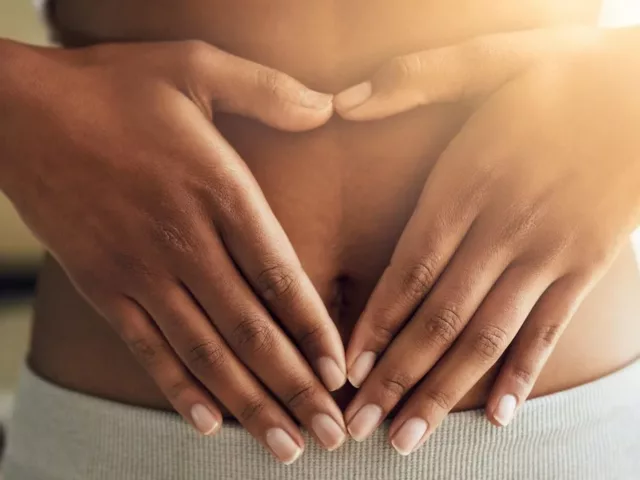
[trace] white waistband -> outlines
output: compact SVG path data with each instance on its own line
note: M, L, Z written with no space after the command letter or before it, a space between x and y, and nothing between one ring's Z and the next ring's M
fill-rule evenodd
M385 431L379 431L369 440L362 443L351 441L335 452L324 452L307 437L307 450L296 463L290 466L279 465L239 426L227 423L218 437L202 439L175 414L118 404L66 390L45 381L28 371L24 372L9 433L5 480L170 480L239 479L243 480L294 479L335 480L346 479L435 479L538 480L637 479L640 467L640 360L618 372L583 386L526 402L511 425L501 429L491 426L480 410L450 414L423 448L409 457L401 457L387 444Z

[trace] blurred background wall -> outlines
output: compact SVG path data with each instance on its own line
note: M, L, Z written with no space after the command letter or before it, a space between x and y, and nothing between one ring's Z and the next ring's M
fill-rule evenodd
M22 224L6 198L0 192L0 267L4 270L10 269L15 270L24 270L26 266L30 268L37 263L40 256L40 248L37 243ZM46 34L30 0L0 0L0 37L18 39L22 41L39 44L46 44Z
M11 392L15 385L20 367L27 348L30 323L31 290L34 274L41 256L41 248L22 223L6 198L0 192L0 424L9 411L11 403ZM46 34L38 16L29 0L0 0L0 37L9 38L36 44L46 44Z

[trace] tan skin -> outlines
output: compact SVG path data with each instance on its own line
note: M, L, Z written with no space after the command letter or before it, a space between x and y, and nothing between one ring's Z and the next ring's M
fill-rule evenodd
M637 224L640 201L640 142L635 131L640 122L640 104L633 93L640 69L632 47L640 38L637 28L606 33L591 29L538 30L486 36L456 46L410 54L385 65L369 80L336 97L335 104L341 115L354 121L378 119L440 101L484 100L440 157L430 176L390 261L354 331L347 351L350 379L362 388L345 413L351 435L361 440L409 393L410 400L390 426L390 440L400 453L409 454L424 443L443 418L494 363L509 349L486 405L487 415L498 425L508 425L519 405L528 397L542 368L581 302L607 270ZM380 358L370 374L353 366L372 353ZM369 413L375 410L381 413L374 423ZM604 129L607 123L617 128Z
M241 83L237 65L228 84L220 88L220 60L182 64L185 50L171 47L123 45L56 54L13 54L19 68L35 68L61 91L75 77L88 93L86 105L112 91L114 99L126 98L121 109L102 108L112 116L97 120L103 128L117 120L132 127L130 132L115 131L106 138L81 129L85 143L68 145L57 128L42 129L48 136L46 155L40 142L11 142L7 157L38 158L43 162L22 166L25 173L8 175L3 188L91 303L111 321L107 323L76 291L55 261L48 259L41 276L30 363L38 373L65 387L129 403L177 410L190 420L190 406L196 401L207 405L217 415L233 415L266 446L265 431L277 425L303 446L294 419L312 430L316 413L330 414L344 430L339 411L313 373L323 376L317 360L327 355L350 367L360 351L384 348L385 341L367 345L366 334L350 334L395 251L422 256L417 247L401 247L416 221L407 223L417 205L447 205L443 200L423 201L426 180L436 178L435 163L474 108L473 101L436 104L415 110L411 104L378 111L381 121L361 122L335 103L344 118L323 116L323 110L298 115L288 107L258 108L273 95L249 86L237 101L225 101ZM200 39L235 55L275 68L319 91L336 93L368 78L390 58L450 44L491 32L574 22L594 23L597 2L548 2L520 2L517 9L489 11L482 2L434 2L388 8L389 3L272 3L266 12L256 3L196 1L165 5L141 1L97 2L62 0L56 14L62 30L80 32L83 42ZM640 283L629 244L625 241L608 249L619 254L602 268L603 276L589 291L547 360L533 383L517 393L519 399L551 393L587 382L628 364L640 353L637 289ZM210 315L222 335L233 330L237 310L227 296L220 277L225 271L218 260L209 265L187 258L208 250L199 248L177 257L175 247L155 254L158 237L146 236L135 210L150 210L164 224L182 226L190 220L194 197L207 205L226 205L214 189L192 189L195 179L199 185L240 185L236 199L251 198L242 214L205 210L229 237L224 243L235 263L252 285L238 301L259 311L260 325L272 325L281 357L264 362L265 351L227 338L225 368L198 367L186 354L213 330L197 330L180 344L186 330L173 327L184 318L203 326ZM158 291L158 281L131 285L130 269L113 273L114 259L122 254L181 279L190 264L204 290L194 294L203 308L166 316L166 290ZM434 426L444 412L485 406L498 371L497 357L471 372L436 419L426 416ZM293 270L297 295L274 298L256 284L267 251ZM287 332L304 322L322 322L324 331L332 332L327 311L348 348L345 362L331 332L312 343L284 339L274 317ZM147 114L160 100L145 94L168 80L182 93L179 104L163 96L162 103L176 106L167 117L185 119L168 124ZM212 135L205 126L210 104L217 108L214 125L239 156L226 147L222 157L210 158L207 147L196 151L200 135ZM115 312L101 293L113 291L131 287L151 315ZM393 345L346 415L383 392L385 365L394 365ZM37 172L39 178L59 178L61 187L44 203L24 193ZM251 173L231 168L235 176L222 182L191 158L205 158L227 172L223 162L245 162ZM146 328L126 337L149 370L149 377L111 327L135 324ZM356 391L347 385L333 395L344 409ZM459 192L462 184L450 184L451 174L439 173L442 185ZM286 404L307 386L314 385L303 401ZM304 87L286 80L287 99ZM398 420L416 415L414 398ZM375 315L362 316L359 332L373 324ZM382 306L396 297L376 295L370 300ZM407 311L392 319L403 339L399 325L408 319ZM499 87L499 81L473 96L474 101ZM270 212L274 213L295 252L282 237ZM176 200L163 209L154 207L165 196ZM201 87L179 90L186 77ZM62 176L61 171L84 173L82 179ZM155 339L144 344L160 348L139 348L141 337ZM115 81L127 71L136 82ZM246 237L243 227L255 224L260 226ZM263 379L269 391L259 390L255 378ZM428 229L428 215L420 214L421 227ZM204 230L210 243L219 229ZM69 121L72 133L85 124ZM629 231L628 225L620 220L619 234ZM16 138L27 128L15 123ZM428 372L411 372L416 382ZM442 355L432 351L425 365ZM39 117L26 111L25 123ZM52 144L60 156L50 161ZM292 416L274 402L284 401ZM482 259L482 248L468 260ZM258 186L269 204L259 201ZM207 73L205 65L216 64L216 70ZM305 271L296 270L296 256ZM578 291L568 301L580 300ZM259 302L270 302L268 312ZM96 246L103 255L96 261ZM496 211L495 222L505 213Z

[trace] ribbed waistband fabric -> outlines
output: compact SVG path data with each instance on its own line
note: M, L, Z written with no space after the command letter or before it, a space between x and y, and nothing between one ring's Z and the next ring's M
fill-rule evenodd
M219 436L209 438L200 437L175 414L120 404L69 391L47 382L25 368L23 374L8 437L8 448L4 468L5 480L203 480L207 479L240 480L291 480L304 479L325 480L358 479L454 480L546 480L632 480L640 478L640 360L627 367L589 384L526 402L511 425L505 428L493 427L478 410L450 414L421 450L407 457L401 457L388 445L385 427L364 443L350 441L334 453L322 451L307 435L306 452L291 466L280 465L239 426L227 422Z

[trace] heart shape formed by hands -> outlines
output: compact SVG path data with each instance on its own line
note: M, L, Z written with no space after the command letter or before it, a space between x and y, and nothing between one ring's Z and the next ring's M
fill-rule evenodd
M636 64L623 65L619 55L605 56L601 33L589 29L561 28L497 34L389 60L372 78L335 96L312 91L286 75L198 42L144 43L94 46L90 51L57 51L0 44L10 77L0 79L22 102L6 102L10 120L2 131L8 140L35 131L37 141L7 141L6 157L30 160L2 170L0 186L87 299L110 322L179 413L204 435L219 431L223 418L212 394L278 459L289 464L301 455L304 440L293 416L327 449L339 448L349 431L358 441L366 438L409 391L416 390L390 426L391 442L405 455L419 447L473 383L512 345L487 405L487 414L495 424L507 424L529 393L538 373L578 304L607 266L635 221L637 196L635 163L630 161L640 149L630 127L621 129L614 145L601 137L602 118L620 125L637 125L640 107L628 105L623 94L604 105L597 94L624 76L623 93L639 76ZM344 351L339 334L250 170L210 121L216 112L232 112L293 133L323 126L334 114L353 122L380 119L439 102L469 102L478 108L447 148L429 176L415 210ZM343 415L327 391L340 388L347 379L360 390ZM616 168L603 168L603 157L616 157ZM74 96L50 94L74 90ZM47 77L47 89L37 80Z

